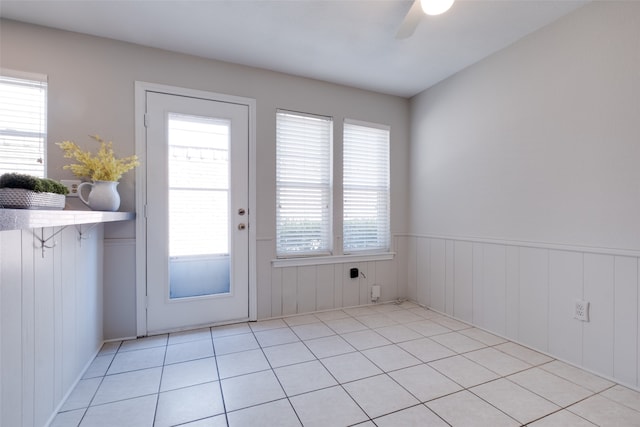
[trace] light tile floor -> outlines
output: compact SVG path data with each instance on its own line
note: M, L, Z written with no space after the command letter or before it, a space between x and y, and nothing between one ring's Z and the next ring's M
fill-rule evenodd
M109 427L184 426L196 427L241 426L448 426L640 426L640 393L634 391L468 325L410 303L405 302L331 311L272 320L201 329L128 341L105 344L55 419L53 426Z

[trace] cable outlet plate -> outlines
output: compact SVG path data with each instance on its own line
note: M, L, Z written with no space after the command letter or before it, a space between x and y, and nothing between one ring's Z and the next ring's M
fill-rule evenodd
M589 309L590 303L586 301L580 300L575 300L574 318L581 321L588 322L589 320Z

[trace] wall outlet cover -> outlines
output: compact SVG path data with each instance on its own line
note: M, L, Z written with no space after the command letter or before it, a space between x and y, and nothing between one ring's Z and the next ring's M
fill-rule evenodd
M80 180L61 180L60 182L64 185L66 186L69 191L67 195L67 197L78 197L78 187L82 181Z
M381 296L381 289L380 285L373 285L371 289L372 297L372 299L377 301Z
M589 320L589 307L590 303L586 301L580 300L575 300L574 318L581 321L588 322Z

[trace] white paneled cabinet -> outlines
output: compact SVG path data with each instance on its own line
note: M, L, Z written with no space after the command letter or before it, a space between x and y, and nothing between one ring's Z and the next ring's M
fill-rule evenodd
M4 231L0 232L0 426L40 426L45 425L65 396L71 389L102 343L103 314L102 307L102 226L95 227L80 240L78 231L73 225L62 230L57 227ZM46 245L55 247L42 251L39 237L48 237L57 233Z
M1 425L18 426L23 425L22 420L23 381L22 376L23 367L22 346L22 233L18 231L0 232L0 378L0 401L2 405Z

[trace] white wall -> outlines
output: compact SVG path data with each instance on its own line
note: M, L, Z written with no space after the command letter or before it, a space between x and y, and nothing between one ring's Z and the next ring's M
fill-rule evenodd
M640 119L640 2L594 2L437 85L412 100L411 125L411 229L414 233L481 237L640 250Z
M334 120L334 191L341 190L342 138L342 124L344 117L385 124L391 126L391 171L392 175L391 226L392 233L405 233L408 221L407 208L409 124L409 100L283 74L88 36L3 20L0 26L0 66L45 74L49 76L48 175L57 179L70 177L69 172L61 169L66 162L55 142L70 139L82 144L89 144L88 134L98 134L113 142L117 154L124 156L134 154L134 81L143 81L253 98L257 100L257 210L253 219L259 241L257 259L262 261L275 257L275 110L280 108L332 116ZM107 338L136 335L135 323L124 326L120 319L136 319L129 305L110 304L105 320ZM135 285L134 270L105 284L105 300L112 301L120 297L135 295L130 287ZM104 237L120 242L135 238L135 228L133 222L122 224L106 224ZM118 187L122 198L121 210L134 210L134 173L127 173ZM271 300L271 274L258 274L259 307ZM341 230L341 198L339 192L334 204L335 231ZM261 318L275 312L262 308L259 313Z
M411 232L406 244L409 249L408 295L447 313L632 386L639 386L638 265L640 246L640 2L593 2L413 98L411 105ZM573 301L581 297L591 302L591 321L585 324L573 319Z
M0 232L0 426L41 426L45 424L95 355L103 341L102 260L102 225L84 234L81 241L74 225L66 228L47 242L48 247L57 242L54 248L46 249L43 257L39 237L47 238L61 230L57 228L7 231ZM83 225L85 232L89 226Z

